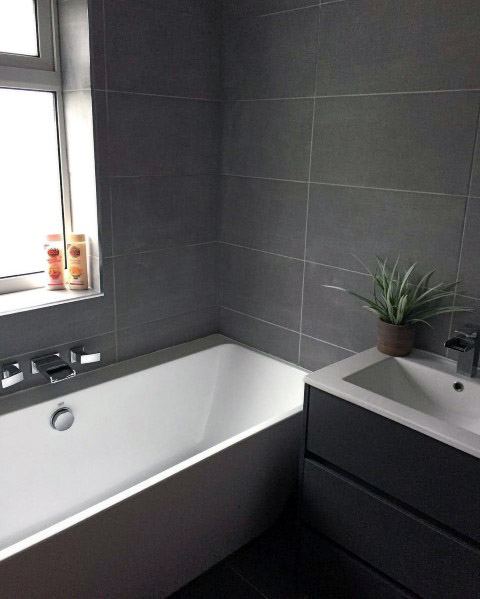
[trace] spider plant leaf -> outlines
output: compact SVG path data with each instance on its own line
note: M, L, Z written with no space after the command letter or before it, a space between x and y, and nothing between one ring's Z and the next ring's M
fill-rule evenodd
M399 294L403 293L404 290L409 281L411 276L415 269L417 265L415 262L405 273L401 282L399 290Z

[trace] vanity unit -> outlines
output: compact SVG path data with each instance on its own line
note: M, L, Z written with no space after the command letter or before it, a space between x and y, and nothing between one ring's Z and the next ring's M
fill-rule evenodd
M459 377L451 361L423 352L414 352L410 358L390 358L373 349L308 375L305 396L305 439L303 460L301 512L304 525L303 562L312 586L323 590L329 564L334 566L337 589L331 597L388 598L420 596L429 599L479 599L480 593L480 380Z

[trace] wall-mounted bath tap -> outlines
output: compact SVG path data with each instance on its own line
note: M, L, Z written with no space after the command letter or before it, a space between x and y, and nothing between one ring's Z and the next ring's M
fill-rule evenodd
M87 364L90 363L100 362L101 358L101 353L87 353L84 346L79 346L70 349L70 361L73 363Z
M38 373L43 375L46 380L51 383L56 383L76 376L76 371L57 354L51 354L32 359L31 362L32 374Z
M3 389L10 387L19 383L24 380L24 375L20 368L19 363L10 363L8 364L3 364L1 368L1 385Z
M454 351L458 352L457 363L457 374L472 377L476 375L479 359L480 341L479 330L468 324L465 331L455 331L456 335L445 342L445 347Z

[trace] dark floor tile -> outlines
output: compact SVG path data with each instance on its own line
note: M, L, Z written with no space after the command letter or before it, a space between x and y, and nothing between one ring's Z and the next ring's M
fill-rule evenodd
M279 13L265 17L226 21L223 40L224 56L223 74L225 95L227 99L297 97L313 95L315 84L315 69L317 38L318 6L305 10Z
M420 1L404 0L350 0L346 2L337 2L321 7L319 57L317 91L319 95L429 90L461 89L478 88L480 84L480 13L477 0L424 0Z
M298 545L298 530L294 521L287 519L279 522L257 539L241 549L226 561L234 570L240 574L268 599L301 599L304 595L298 583L297 571Z
M177 592L171 595L170 599L260 599L262 596L250 585L245 581L230 568L222 563L202 575Z

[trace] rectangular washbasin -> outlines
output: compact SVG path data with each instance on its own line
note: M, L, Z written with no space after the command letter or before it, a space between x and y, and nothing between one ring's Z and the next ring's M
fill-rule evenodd
M306 380L308 384L403 424L468 453L480 457L480 379L456 375L456 362L427 352L416 350L408 357L398 358L389 357L372 348L309 375Z

